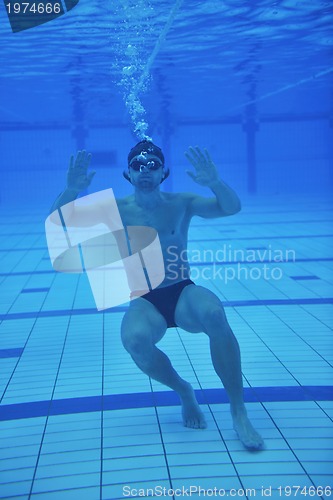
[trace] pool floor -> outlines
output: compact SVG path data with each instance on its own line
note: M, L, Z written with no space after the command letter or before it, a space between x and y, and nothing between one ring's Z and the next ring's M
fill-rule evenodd
M241 213L233 217L215 220L194 219L189 236L189 249L194 261L200 253L201 263L193 263L193 281L214 291L223 302L228 319L241 347L245 398L250 418L267 445L263 451L251 452L244 449L233 430L226 394L211 364L208 342L205 334L191 334L178 328L169 329L159 345L169 356L182 377L192 383L209 424L205 430L183 428L178 395L141 373L121 344L120 327L124 306L97 313L87 276L55 273L51 268L44 232L44 213L39 210L4 210L1 215L0 276L0 382L1 394L0 417L0 499L112 500L126 498L216 498L235 496L246 498L329 497L333 483L333 411L332 272L333 208L327 201L281 199L246 201Z

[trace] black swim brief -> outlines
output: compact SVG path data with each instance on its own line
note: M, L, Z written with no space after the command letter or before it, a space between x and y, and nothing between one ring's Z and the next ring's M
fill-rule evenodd
M174 315L175 311L180 295L184 288L190 285L195 283L189 279L185 280L166 287L157 288L142 296L146 300L147 300L153 304L166 320L168 328L176 326Z

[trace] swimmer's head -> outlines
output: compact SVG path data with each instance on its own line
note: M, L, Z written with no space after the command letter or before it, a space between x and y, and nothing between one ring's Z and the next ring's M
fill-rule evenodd
M162 150L151 141L145 139L136 144L130 151L128 155L128 171L123 172L124 177L130 182L131 182L129 171L130 168L135 166L136 170L142 171L141 169L155 170L161 167L163 168L163 176L161 182L162 182L168 177L169 173L169 169L165 169L164 165L165 161L164 156Z

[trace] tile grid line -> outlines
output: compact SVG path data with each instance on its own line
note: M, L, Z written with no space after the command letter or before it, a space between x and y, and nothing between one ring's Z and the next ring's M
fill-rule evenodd
M26 247L21 248L17 248L17 246L13 246L15 247L13 248L4 249L0 248L0 255L6 252L9 254L16 251L25 252L25 253L20 260L16 265L17 265L22 262L22 261L30 251L35 250L47 250L47 247L38 247L35 249L34 247L24 248ZM24 238L23 236L20 241L15 244L18 245ZM37 242L39 238L36 238L36 239L33 244ZM0 259L0 263L1 265L1 260L3 259ZM5 255L4 255L3 258L7 256Z
M324 361L330 366L333 365L330 363L300 335L282 319L280 318L270 306L268 303L265 307L276 317L278 321L282 321L292 332L306 344ZM273 288L287 297L287 300L293 300L284 292L279 289L276 282L270 282L270 284ZM281 362L284 367L291 375L296 380L299 385L300 383L292 374L276 355L276 359ZM241 284L246 288L249 293L256 294L244 283ZM313 293L318 296L318 299L321 300L321 296L314 291ZM302 304L297 304L294 306L302 308ZM256 332L252 329L254 333L258 336ZM268 348L267 344L264 345ZM274 356L275 354L271 351ZM302 309L307 311L304 308ZM301 267L303 270L302 266ZM302 285L303 287L303 282Z
M55 274L59 274L53 270L47 270L41 271L33 270L31 271L26 271L3 273L0 272L0 277L8 277L24 275L32 275ZM296 258L295 261L284 261L283 264L291 264L303 262L329 262L333 261L333 257L323 257L319 258ZM190 266L199 267L205 265L222 265L233 264L235 265L239 262L226 260L224 261L196 262L189 262ZM271 261L266 259L262 259L249 262L247 261L242 261L242 264L249 265L261 263L263 264L267 263L271 263Z
M321 298L321 295L314 290L311 290L313 289L307 287L308 283L309 283L308 278L306 275L306 279L298 280L298 285L303 286L301 287L308 291L310 291L309 290L318 297ZM321 282L326 284L330 286L333 291L332 283L325 277L321 277L315 276L313 279L311 276L310 280L315 279L319 279ZM304 272L309 272L302 266L299 267L302 269L304 269ZM293 279L293 277L289 277L292 279ZM328 270L328 265L327 268Z
M305 220L287 220L289 221L283 220L279 221L275 220L272 222L275 224L307 224L312 223L316 224L321 223L332 223L333 219L321 219L317 220L313 219L308 220L304 219ZM207 227L218 227L222 225L226 228L230 227L231 224L225 224L227 225L219 224L213 224L211 223L207 225L203 223L201 224L191 224L191 227L201 228L202 226ZM250 226L254 224L253 222L238 222L233 225L233 227L244 226ZM268 221L258 221L254 223L257 225L270 225L272 221L266 220ZM250 213L245 211L243 215L250 215ZM275 212L265 212L265 216L267 213L271 213L275 214Z
M298 458L292 447L284 436L274 418L270 414L267 409L265 405L260 403L266 413L273 423L279 434L286 444L287 448L290 450L294 457L306 476L314 487L316 486L309 474L307 472L303 465ZM256 336L261 340L268 350L277 360L285 369L297 383L301 387L303 386L292 373L278 357L273 351L261 337L252 327L248 322L246 318L240 315L241 314L237 311L237 313L242 319L247 324L254 334ZM267 308L279 320L281 319L268 307ZM246 379L250 387L252 387L249 381ZM294 332L295 334L294 330L290 329ZM301 338L303 341L305 340Z
M314 319L318 321L323 325L328 328L332 328L331 327L328 323L326 323L319 317L315 316L311 310L311 308L307 309L307 308L300 304L299 307L307 313L311 315Z
M272 305L288 305L292 306L305 304L306 305L324 305L333 304L333 297L325 297L323 298L278 299L256 300L249 299L251 300L238 301L236 300L222 301L223 307L245 307L256 306L260 307ZM0 314L0 320L17 320L21 319L50 317L65 316L92 315L96 314L97 315L101 313L94 308L88 308L86 309L77 309L55 310L48 311L30 312L4 314ZM118 306L104 311L104 314L116 314L124 312L127 310L127 306Z
M284 441L287 447L294 457L296 461L299 465L300 467L303 471L304 476L307 477L313 487L316 488L316 485L312 479L311 475L306 470L302 463L299 459L293 448L286 438L284 436L278 425L275 421L275 418L271 416L267 409L266 409L265 405L262 405L265 410L267 414L270 418L281 437ZM324 500L322 496L318 497L323 500Z
M102 392L101 411L101 424L100 422L101 430L101 439L100 462L100 499L104 498L103 497L103 486L104 472L103 468L104 460L104 412L105 390L105 360L106 352L105 345L106 341L105 328L106 328L105 323L105 315L103 312L102 323L102 375L101 373L102 381L102 387L101 394Z
M152 395L153 402L154 406L155 415L158 427L161 443L163 450L164 457L168 478L168 480L171 488L173 488L173 484L170 469L169 463L164 440L163 435L161 424L158 413L157 409L157 405L155 401L154 400L154 391L151 379L149 376L149 383ZM174 496L172 496L173 500L175 500Z
M324 407L320 406L319 402L317 401L315 401L315 403L320 410L333 422L333 415L330 415L328 411Z
M84 396L76 398L52 399L48 400L0 405L0 421L5 421L40 417L48 415L50 416L80 413L80 414L101 411L102 405L100 396ZM333 386L299 386L284 386L262 387L250 386L244 388L245 401L249 402L296 401L333 401ZM179 406L179 400L173 391L142 392L119 394L104 395L104 411L122 409L147 408L154 406ZM201 389L195 393L200 402L208 405L207 401L213 404L218 403L223 404L229 402L222 386L217 389Z
M29 252L29 250L27 250L18 262L15 263L14 268L22 263L28 254ZM0 277L4 277L3 281L2 279L1 282L2 285L5 281L7 277L11 277L12 273L12 271L8 273L2 273L1 272ZM34 271L34 270L29 273L29 277L30 277L33 275ZM2 259L0 257L0 266L1 264ZM29 278L28 279L26 283L29 281ZM5 255L4 258L6 257Z
M21 355L18 357L17 362L13 368L12 372L0 397L0 406L5 395L9 385L11 381L20 362L22 354L23 354L33 333L36 324L38 320L38 314L33 318L35 318L32 325L31 326L30 332L27 337L23 347ZM47 292L46 296L45 296L41 306L42 307L46 300L47 296L49 292ZM4 318L3 318L1 314L0 315L0 326L2 323ZM18 294L16 298L14 301L11 306L12 308L18 298ZM50 290L53 283L54 283L55 277L53 278L50 288ZM30 278L30 277L26 280L25 285L29 282Z
M332 238L333 234L327 234L313 235L306 235L265 235L236 237L232 236L232 241L238 241L259 240L282 239L307 239L312 238L310 239L321 238ZM198 242L225 241L226 240L223 236L216 238L207 238L189 239L188 241L189 243Z
M32 495L33 495L33 489L40 460L41 452L44 442L46 433L47 425L48 425L50 409L52 404L53 395L55 390L56 383L59 372L62 356L64 351L65 341L64 342L62 353L60 357L57 374L56 377L53 387L52 393L48 406L48 410L46 413L46 417L42 434L38 451L36 455L36 460L35 467L33 475L31 479L30 491L29 492L28 500L30 500ZM70 319L69 320L67 326L65 339L67 335Z
M285 224L312 223L316 224L319 222L333 222L333 219L312 219L302 219L288 220L274 221L274 223L279 224ZM280 210L278 211L274 210L270 211L268 209L264 214L274 214L272 215L283 214L298 213L300 210ZM32 234L45 235L45 230L40 230L40 231L16 233L1 233L7 236L15 236L18 234L28 235ZM242 212L244 215L253 217L254 215L258 215L262 216L262 212L253 212L248 210L246 206ZM36 223L42 224L40 219L45 217L45 213L36 215L36 220L30 220L30 224L34 224ZM8 215L4 221L0 220L0 226L12 226L13 222L9 222L7 222L8 217L12 214L8 214ZM210 226L214 227L220 224L206 224L203 222L200 224L191 224L195 227ZM330 206L328 208L320 209L318 210L316 207L316 212L327 212L331 215L332 210ZM258 223L244 222L237 222L234 226L247 225L252 225ZM18 220L14 222L14 223L20 225L26 224L26 220L25 222ZM261 224L270 224L270 221L260 221ZM225 225L229 226L229 223Z
M275 422L274 420L274 425L276 425ZM102 399L104 400L104 398ZM104 401L102 402L104 403ZM103 317L104 319L104 316ZM280 319L280 318L279 317L279 319ZM318 403L317 402L317 404L318 404Z
M71 321L71 316L69 316L67 323L66 332L63 343L61 354L59 360L58 367L53 386L52 392L48 406L48 410L40 443L39 449L37 454L36 459L35 469L31 481L31 485L28 500L30 500L33 493L33 489L39 464L41 453L45 438L47 428L49 419L51 406L52 404L53 398L56 388L57 381L59 376L61 365L65 350L65 348L68 336L69 329ZM76 289L73 297L73 301L72 305L73 307L80 280L78 278L76 285Z
M263 235L253 236L245 236L239 237L231 236L232 241L272 240L273 239L306 239L313 238L311 239L320 238L332 238L333 234L320 234L318 235L314 234L306 235L271 235L267 236ZM18 248L17 247L11 248L0 249L0 254L5 252L10 253L18 251L24 251L28 252L35 251L43 251L47 252L47 245L42 247ZM198 242L225 241L225 237L221 236L222 237L208 238L202 238L188 239L188 243ZM223 233L223 230L219 230L219 232Z
M56 278L56 273L50 285L49 290L46 294L40 308L40 312L43 306L54 282ZM24 287L26 287L29 282L29 281L34 274L36 270L33 270L25 282ZM16 263L15 267L24 261L28 253L27 251L17 263ZM9 309L6 314L9 312L15 303L19 296L18 294L16 298ZM3 319L3 315L1 313L0 316L0 325ZM6 277L10 277L11 276L10 272ZM4 283L6 278L0 283L2 284ZM36 264L36 268L38 265L40 264Z
M236 311L237 313L241 318L248 326L255 336L264 344L267 349L271 354L284 368L289 374L297 383L300 388L302 385L296 378L293 374L274 352L260 335L261 334L257 333L248 321L246 317L242 316L238 311ZM282 320L267 306L266 306L269 311L280 321ZM251 387L251 384L248 385ZM292 329L293 333L295 333ZM304 340L301 338L300 336L301 340ZM289 328L288 324L287 327Z
M241 284L249 294L255 296L257 301L261 299L260 298L255 292L256 291L251 290L247 284L246 279L245 282L241 281ZM269 281L268 284L280 292L275 285L274 282ZM218 295L222 294L221 293L221 292L217 286L216 285L214 281L213 282L213 286L219 291ZM281 293L285 296L285 300L290 300L290 298L283 292Z
M303 270L305 274L308 272L306 268L300 263L305 262L309 262L310 260L310 259L295 259L295 261L283 261L282 264L290 263L291 264L298 264L299 268ZM279 289L277 285L277 281L271 281L270 279L269 283L273 286L274 289L286 296L288 300L291 300L289 296L283 291ZM323 262L332 261L333 259L332 257L328 257L327 260L324 256L324 258L318 259L311 259L311 261L312 262L319 262L319 261ZM306 291L310 290L304 285L306 285L303 281L302 283L298 283L298 285L301 285ZM319 294L312 290L311 290L313 294L317 296L318 298L322 298ZM318 278L323 282L327 282L330 286L330 282L325 279L321 278ZM257 261L255 263L257 264L266 263L261 261L257 262ZM268 260L267 263L271 265L272 262ZM290 280L293 276L287 276ZM279 262L276 263L279 264ZM250 291L249 288L248 291Z
M231 464L232 464L235 474L245 492L244 485L239 475L236 467L229 450L221 431L220 427L219 427L213 411L210 404L207 401L206 405L208 406L211 416L222 441L224 445ZM178 337L182 345L189 363L192 369L200 389L204 395L204 390L200 381L197 374L191 359L185 345L182 337L179 331L179 327L176 327ZM220 386L223 387L222 381ZM212 371L214 368L212 365Z
M302 387L302 385L286 366L274 353L260 336L260 335L256 333L249 323L248 323L246 319L241 316L242 318L248 325L252 330L255 335L264 343L267 348L276 358L282 365L291 376L296 380L300 387ZM293 454L300 465L304 472L308 477L312 484L315 486L309 474L308 474L292 448L282 434L278 426L275 422L274 418L270 416L266 409L265 405L262 405L265 409L269 416L272 420L278 431L286 443L288 447ZM268 306L267 309L269 309L272 314L280 321L286 324L287 327L291 329L296 336L297 336L322 358L329 366L333 366L322 356L311 346L299 335L295 331L293 328L283 321L280 317L276 315L274 311ZM332 422L333 418L322 408L320 406L316 400L315 403L326 415ZM250 387L252 386L248 381Z
M293 300L283 291L282 291L278 288L277 283L273 282L270 281L269 283L273 288L274 289L281 293L285 296L287 300ZM256 296L255 292L245 285L247 284L242 282L242 286L250 293L248 294L252 294ZM213 281L213 285L218 291L218 295L222 294L221 293L221 292L218 287L217 288L215 284ZM322 299L321 298L315 291L315 295L319 296L318 297L318 299ZM260 299L257 295L257 299L260 300ZM291 263L293 263L292 260ZM301 267L303 270L302 266Z
M326 363L331 367L333 367L332 363L331 363L319 352L306 340L290 325L283 319L281 317L277 316L275 312L271 307L267 306L267 309L280 321L284 324L292 331L294 335L300 339L303 342L313 351ZM294 377L297 382L301 385L299 381ZM297 306L300 307L302 306Z
M308 220L304 219L305 220L287 220L289 221L281 220L282 221L273 220L274 224L309 224L328 223L332 223L333 219L317 219L319 220L312 219ZM45 236L45 229L40 231L23 232L17 233L19 232L5 233L1 233L1 236L28 236L32 235ZM192 223L190 227L197 228L208 227L217 228L223 226L227 231L231 224L221 224L215 223L203 224L205 223L200 224ZM233 224L233 228L237 228L239 226L252 226L254 222L238 222ZM266 220L268 221L258 221L254 224L259 225L270 225L272 221ZM253 215L248 212L244 212L245 215ZM265 214L270 213L276 214L274 212L265 212ZM0 222L0 226L4 224Z

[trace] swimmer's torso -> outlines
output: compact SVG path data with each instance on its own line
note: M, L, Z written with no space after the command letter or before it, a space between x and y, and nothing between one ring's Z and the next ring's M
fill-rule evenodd
M189 198L184 194L161 193L161 202L152 208L141 207L137 204L133 195L122 199L118 199L117 203L122 221L124 226L144 226L154 228L158 234L164 259L165 273L165 278L163 282L160 286L166 286L174 284L190 277L189 267L186 254L189 223L191 218L189 212Z

